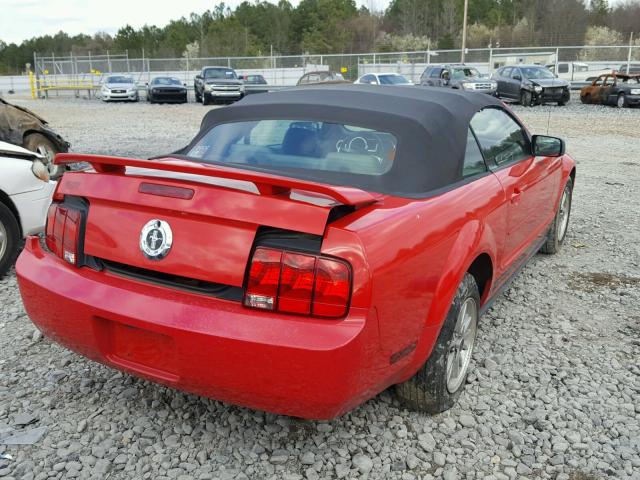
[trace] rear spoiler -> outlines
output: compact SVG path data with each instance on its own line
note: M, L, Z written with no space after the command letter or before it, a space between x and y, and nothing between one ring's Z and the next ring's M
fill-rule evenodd
M99 173L124 174L127 166L139 168L183 173L199 175L251 182L255 184L260 194L267 195L284 194L296 189L326 195L345 205L360 207L372 204L379 200L371 194L359 188L327 185L309 181L240 169L210 164L205 164L168 157L160 159L148 160L85 154L65 153L60 153L55 156L54 164L66 164L84 162L91 164L94 170Z

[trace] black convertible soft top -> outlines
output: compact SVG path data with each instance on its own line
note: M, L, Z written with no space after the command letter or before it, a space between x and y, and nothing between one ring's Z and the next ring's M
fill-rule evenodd
M470 120L477 111L489 106L503 106L500 101L486 94L461 92L449 89L422 87L355 85L318 85L249 96L229 107L211 110L205 115L198 134L189 145L175 154L186 155L208 131L219 124L266 119L286 119L331 122L369 128L394 134L398 140L396 156L392 167L387 173L378 176L316 170L289 169L272 170L244 165L239 167L325 183L358 187L365 190L407 197L425 197L462 180L462 171Z

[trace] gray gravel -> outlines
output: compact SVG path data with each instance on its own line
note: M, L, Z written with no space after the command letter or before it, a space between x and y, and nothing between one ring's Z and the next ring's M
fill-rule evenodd
M389 391L332 422L310 422L236 407L164 388L103 367L61 348L39 334L24 314L14 274L0 282L0 436L45 427L46 433L33 445L0 445L0 478L221 479L267 478L288 479L350 478L429 479L534 479L582 480L608 478L640 479L640 165L640 110L622 110L571 103L568 107L515 108L534 132L557 134L567 139L569 152L579 161L570 231L563 251L555 256L537 255L483 319L469 383L456 408L432 417L404 410ZM40 102L20 101L41 114L72 142L76 151L147 156L182 147L195 132L206 109L199 105L105 105L91 101L54 99Z

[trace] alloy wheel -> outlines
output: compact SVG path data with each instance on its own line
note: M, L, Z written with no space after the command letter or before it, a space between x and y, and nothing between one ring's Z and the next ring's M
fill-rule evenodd
M566 187L563 194L560 204L559 217L559 223L557 231L558 239L559 243L563 240L567 230L569 217L570 205L570 197L571 199L570 191L568 187Z
M7 232L5 227L3 223L0 222L0 260L3 258L6 253L8 240Z
M477 303L474 298L467 298L462 305L458 314L446 361L446 374L447 390L451 393L455 393L461 386L466 376L472 353L477 331L478 311Z

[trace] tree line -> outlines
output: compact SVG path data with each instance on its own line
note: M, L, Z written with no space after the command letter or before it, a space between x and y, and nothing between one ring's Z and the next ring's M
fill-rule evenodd
M54 35L37 36L17 44L0 41L0 73L17 73L25 70L25 64L33 61L33 52L63 56L78 55L128 52L130 57L140 56L144 50L146 57L217 56L238 56L304 54L351 53L460 48L464 0L392 0L385 12L377 12L363 6L358 8L354 0L301 0L295 7L287 0L271 3L263 0L245 1L233 10L221 2L210 10L173 20L165 26L146 25L138 29L126 24L113 35L105 33L70 35L62 31ZM640 0L624 0L612 6L604 0L508 0L469 0L469 48L493 47L601 44L627 42L631 31L640 37Z

